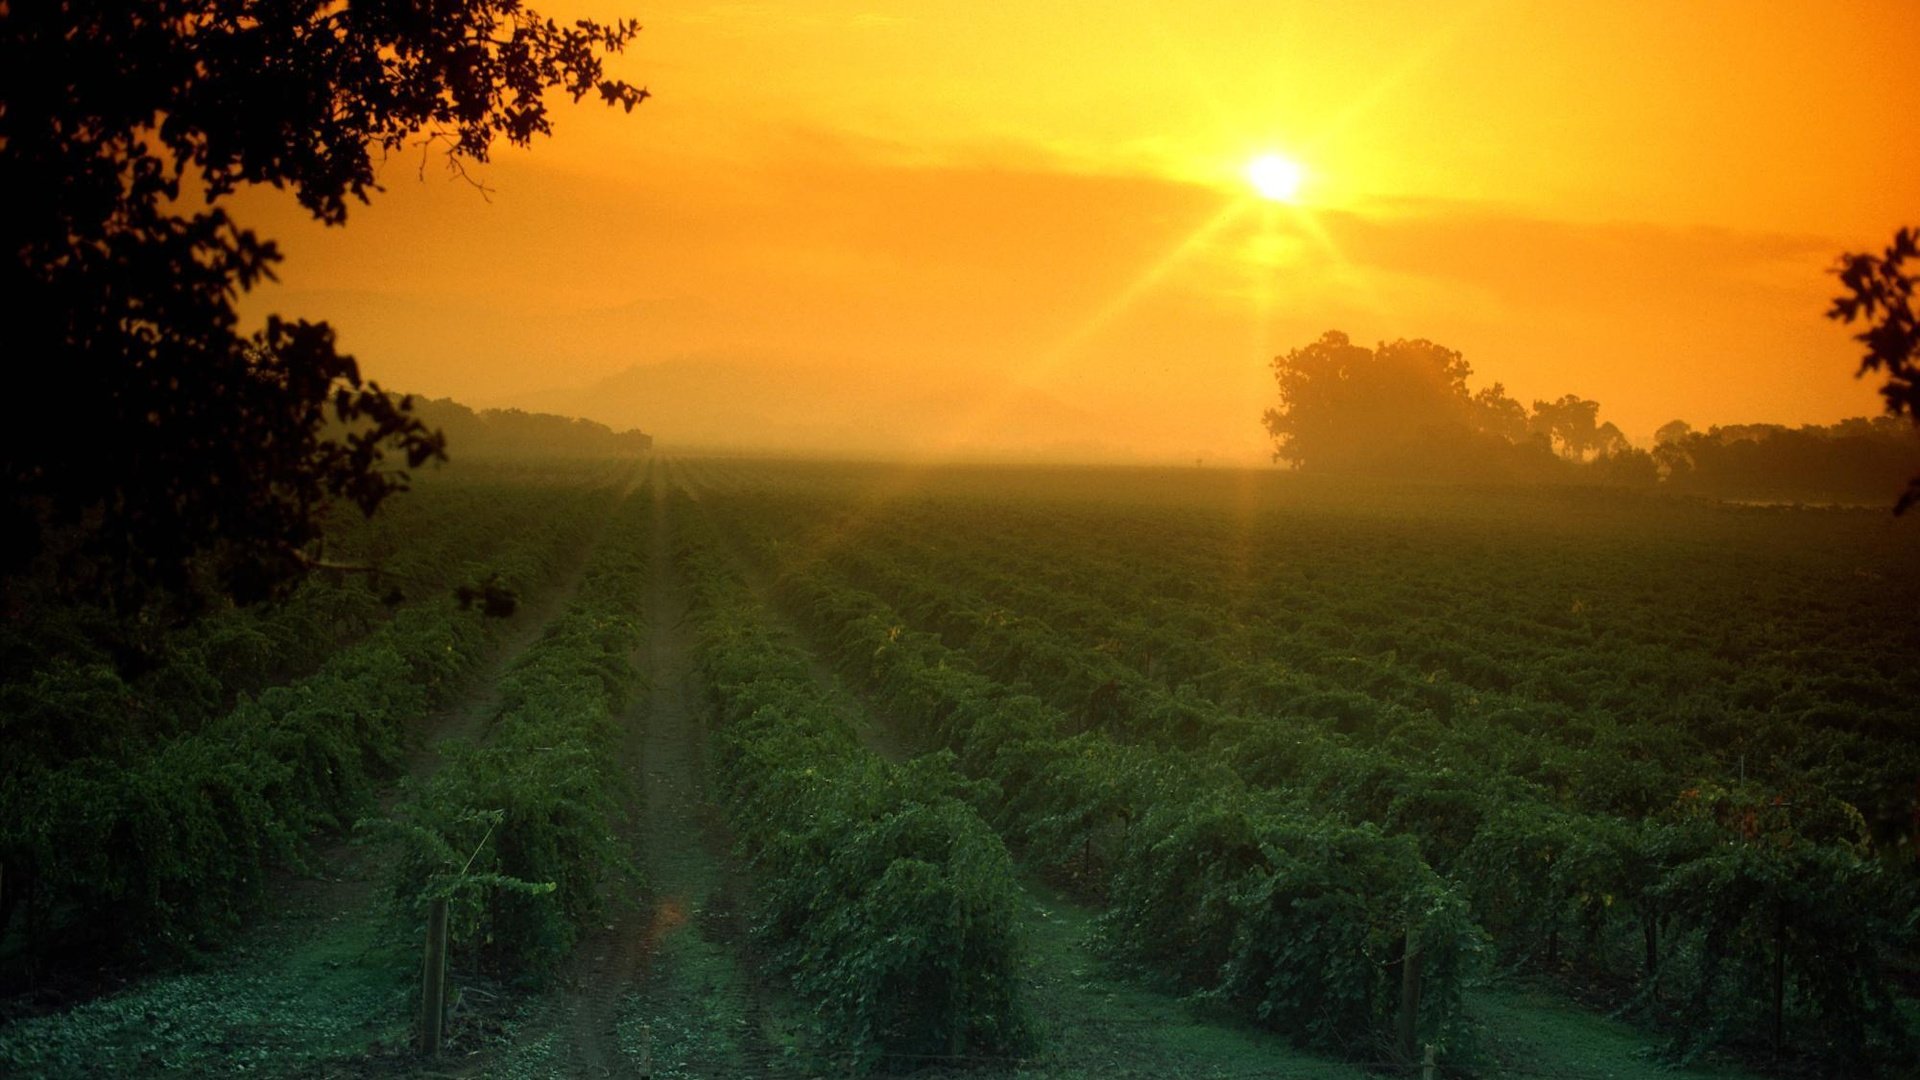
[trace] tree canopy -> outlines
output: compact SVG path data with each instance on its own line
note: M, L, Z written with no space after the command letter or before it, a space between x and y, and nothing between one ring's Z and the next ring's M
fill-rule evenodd
M409 146L441 150L452 168L486 161L498 140L520 147L551 131L548 91L633 109L648 91L604 74L603 59L634 40L637 23L554 22L512 0L392 0L347 4L316 0L162 0L138 4L67 2L0 5L0 185L12 201L3 223L14 415L0 432L0 466L9 489L0 573L9 583L35 570L60 576L70 589L136 605L158 589L183 597L211 591L246 600L270 594L312 562L324 507L343 500L370 514L416 467L442 454L445 441L341 354L327 324L276 320L243 336L234 307L239 295L272 275L277 247L231 219L222 203L243 184L283 188L319 220L336 225L376 191L380 158Z
M1565 457L1575 460L1583 460L1588 452L1600 445L1602 438L1598 415L1601 403L1567 394L1552 402L1535 400L1533 407L1533 425L1535 430L1547 435Z
M1424 339L1393 341L1372 349L1353 343L1344 332L1328 331L1317 341L1273 359L1280 401L1263 419L1275 442L1275 459L1314 470L1357 470L1426 475L1545 476L1560 470L1553 449L1570 462L1636 454L1613 424L1598 422L1599 404L1569 394L1553 402L1536 401L1531 414L1498 383L1470 392L1472 369L1460 352Z
M1867 504L1879 502L1920 467L1920 441L1894 416L1846 419L1833 425L1805 425L1795 428L1774 424L1717 425L1697 432L1678 420L1662 429L1652 454L1670 490L1774 501L1833 501Z
M1887 412L1896 417L1904 415L1920 427L1920 325L1911 306L1916 277L1904 267L1909 261L1920 262L1920 228L1910 227L1899 230L1883 254L1851 253L1843 255L1836 271L1846 292L1834 300L1827 317L1847 323L1862 320L1868 325L1854 337L1866 347L1857 375L1885 370L1887 378L1880 391L1885 400ZM1920 475L1916 475L1895 505L1897 515L1920 501Z
M1341 331L1329 331L1316 341L1273 360L1281 405L1265 414L1266 427L1275 440L1275 459L1319 467L1359 465L1400 455L1408 441L1425 429L1440 427L1475 427L1482 413L1496 420L1518 406L1496 388L1494 397L1474 397L1465 387L1472 370L1460 353L1426 340L1400 340L1371 349L1354 343Z
M1400 340L1369 349L1332 330L1316 341L1275 358L1272 364L1280 394L1280 404L1264 413L1265 426L1275 441L1275 459L1312 472L1363 472L1399 478L1514 481L1579 481L1723 497L1774 501L1869 502L1920 468L1920 444L1895 416L1792 428L1775 424L1716 425L1703 431L1678 418L1659 427L1651 451L1635 448L1615 423L1601 419L1601 403L1571 393L1523 407L1498 383L1470 392L1471 367L1459 352L1425 340ZM1917 479L1902 506L1920 497ZM1884 289L1875 310L1888 311ZM1882 391L1895 400L1899 389Z

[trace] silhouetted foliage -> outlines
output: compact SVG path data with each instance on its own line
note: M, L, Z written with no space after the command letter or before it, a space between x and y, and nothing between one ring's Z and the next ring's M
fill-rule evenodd
M1345 469L1385 466L1418 454L1420 444L1437 439L1449 441L1490 433L1504 441L1525 426L1525 413L1497 384L1474 395L1465 388L1472 369L1459 352L1426 340L1400 340L1371 349L1352 343L1345 333L1330 330L1314 343L1274 359L1273 366L1282 404L1264 414L1266 427L1275 440L1275 458L1303 467Z
M1901 228L1880 257L1867 253L1844 254L1836 271L1847 293L1835 299L1827 317L1849 323L1863 319L1868 326L1854 337L1867 347L1857 375L1884 369L1888 379L1881 389L1889 415L1905 415L1920 427L1920 330L1912 306L1914 276L1903 269L1908 260L1920 261L1920 227ZM1920 501L1920 475L1915 475L1895 506L1896 515Z
M1656 446L1666 446L1680 442L1693 432L1692 425L1683 419L1675 419L1661 426L1655 433Z
M1597 448L1600 442L1598 422L1599 402L1568 394L1552 402L1535 400L1533 408L1532 426L1534 431L1549 437L1563 456L1576 461L1585 460L1588 452Z
M519 146L551 130L544 94L551 89L633 108L648 92L602 75L602 57L626 46L640 29L633 22L556 24L510 0L354 3L175 0L126 5L71 2L0 6L0 185L11 201L0 230L5 245L15 415L0 436L0 466L9 490L0 573L10 583L34 568L60 575L69 591L136 607L158 589L179 596L222 592L243 601L276 593L312 563L322 508L342 499L369 513L408 481L406 471L442 454L444 440L339 353L327 325L274 320L251 337L237 332L236 298L272 273L278 249L231 219L221 203L246 183L286 189L319 220L336 225L376 190L375 159L411 144L444 149L450 169L486 160L496 138Z
M1613 422L1600 420L1601 403L1570 394L1534 402L1531 412L1509 397L1500 383L1470 393L1466 384L1473 371L1460 353L1424 340L1395 342L1368 349L1336 331L1273 360L1281 406L1266 411L1264 423L1275 440L1275 458L1312 471L1367 472L1397 477L1536 482L1580 482L1769 501L1844 502L1870 500L1920 467L1920 446L1893 417L1850 419L1830 426L1722 425L1699 431L1680 418L1659 427L1652 451L1637 449ZM1903 287L1897 264L1876 291L1874 304L1892 326L1910 325L1910 310L1888 308L1887 296ZM1882 392L1904 403L1912 386L1912 359L1903 368L1883 361L1905 381ZM1876 337L1879 347L1912 349L1912 338L1893 335Z
M617 432L603 424L586 419L512 409L488 409L476 411L450 399L423 399L415 401L415 413L421 420L444 433L462 461L472 457L614 457L643 454L652 448L652 436L636 429Z
M1904 424L1889 416L1854 418L1831 425L1806 425L1796 428L1770 424L1719 425L1703 431L1681 430L1669 423L1654 454L1665 482L1676 491L1762 499L1806 501L1875 501L1920 466L1920 446Z
M1315 342L1272 361L1282 403L1265 414L1264 423L1275 440L1275 459L1313 470L1366 471L1408 475L1540 480L1572 477L1568 463L1636 453L1614 425L1597 423L1599 404L1569 394L1555 402L1536 402L1532 415L1497 383L1473 392L1466 387L1473 370L1460 353L1426 340L1400 340L1370 349L1352 343L1346 334L1331 330ZM1590 475L1651 482L1650 458L1643 467L1603 470Z

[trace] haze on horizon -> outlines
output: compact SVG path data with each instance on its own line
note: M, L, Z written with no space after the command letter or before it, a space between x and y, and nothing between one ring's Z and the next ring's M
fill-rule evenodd
M397 390L573 414L654 433L663 448L702 446L841 454L1160 461L1266 462L1271 358L1337 328L1360 342L1425 337L1465 353L1479 387L1498 380L1520 401L1579 393L1643 446L1659 423L1824 422L1880 411L1846 329L1823 319L1841 250L1877 250L1919 211L1920 7L1898 0L1850 4L1427 2L1335 7L1264 1L979 6L924 3L595 3L540 3L555 18L637 16L647 29L613 69L656 95L629 116L586 103L557 113L554 138L476 170L489 195L446 175L436 154L387 161L383 195L331 230L271 190L244 195L236 218L278 240L288 260L244 310L328 319L368 374ZM1264 199L1246 173L1265 154L1299 165L1298 190Z

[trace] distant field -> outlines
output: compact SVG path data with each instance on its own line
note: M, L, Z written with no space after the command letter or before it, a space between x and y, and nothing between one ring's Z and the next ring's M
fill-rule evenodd
M1332 1050L1392 1039L1405 933L1424 954L1427 992L1455 993L1493 971L1547 975L1600 1008L1621 1008L1678 1051L1720 1046L1862 1068L1906 1039L1889 991L1911 973L1920 741L1920 531L1877 511L1754 508L1602 490L1359 484L1273 473L1195 470L893 469L717 464L691 468L701 503L765 563L804 630L919 746L951 748L963 773L996 785L979 803L1022 861L1074 882L1101 904L1110 950L1172 988L1202 993ZM1428 1001L1419 1037L1471 1041Z
M426 900L450 898L456 1000L448 1035L467 1072L529 1076L951 1071L1043 1076L1358 1076L1435 1060L1447 1076L1569 1076L1912 1075L1920 940L1920 523L1869 510L1742 506L1611 490L1348 483L1268 471L950 467L659 459L631 470L587 464L449 471L383 526L341 535L341 552L405 568L403 596L376 579L317 580L288 602L161 638L144 673L121 677L81 623L8 646L9 758L3 787L0 1070L33 1075L432 1072L408 1051ZM487 618L453 592L491 584L515 595L511 618Z

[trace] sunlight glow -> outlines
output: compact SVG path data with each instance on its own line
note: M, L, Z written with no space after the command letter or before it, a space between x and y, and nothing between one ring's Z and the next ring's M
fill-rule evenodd
M1278 154L1269 153L1256 158L1246 168L1246 177L1262 197L1272 201L1291 203L1297 200L1300 188L1305 178L1305 171L1299 163Z

